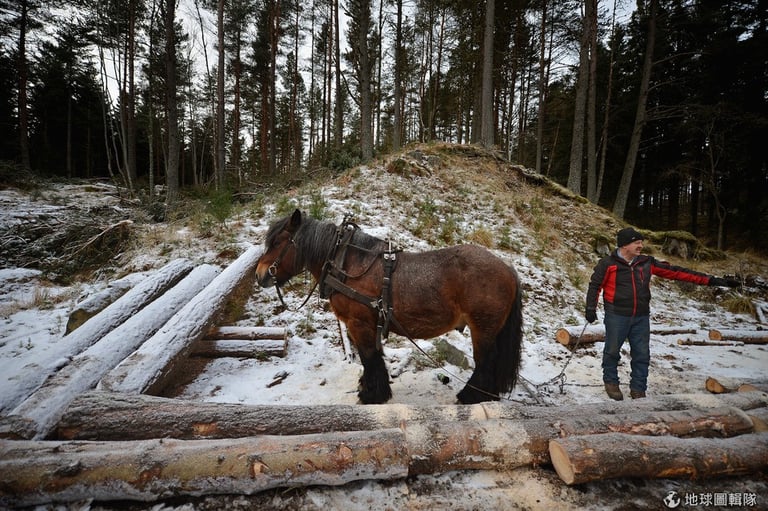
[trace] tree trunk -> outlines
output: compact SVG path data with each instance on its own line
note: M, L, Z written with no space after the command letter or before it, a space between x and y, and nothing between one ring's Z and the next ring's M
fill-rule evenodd
M579 64L575 101L575 106L568 178L567 186L574 194L581 195L581 186L583 170L583 159L587 98L589 87L589 63L590 59L589 52L590 28L588 12L590 8L586 7L582 22L583 31L580 45ZM585 6L589 6L592 0L586 0Z
M481 145L487 148L491 148L494 144L494 116L493 73L494 35L495 5L494 0L486 0L483 48L482 73L481 122L481 132L480 137Z
M597 101L596 97L597 71L597 62L598 0L587 0L585 4L587 17L589 25L589 81L587 94L586 117L586 135L587 141L586 145L587 157L587 199L593 203L597 204L597 182L596 117Z
M238 340L216 339L202 339L194 344L191 351L192 356L212 358L225 357L248 358L266 359L272 356L283 357L286 355L287 345L286 341L270 340Z
M166 200L167 204L175 204L179 194L179 174L180 140L178 117L177 85L176 74L177 70L175 34L175 12L176 0L166 0L165 27L165 34L166 38L165 47L166 91L168 132L168 149L166 171L166 185L167 189Z
M0 441L0 473L4 474L0 486L0 497L9 504L26 506L53 502L71 502L83 500L130 500L151 501L169 497L233 494L252 494L273 488L312 485L342 485L352 481L370 479L387 480L403 478L408 475L408 454L403 433L399 428L366 432L329 433L301 436L269 436L216 440L185 440L165 439L130 442L74 442Z
M551 440L550 445L550 455L556 471L566 484L578 484L611 478L631 477L648 478L709 478L747 474L764 470L768 465L768 433L754 433L727 439L703 439L689 440L672 437L656 437L638 436L619 433L608 433L597 435L582 436Z
M401 146L403 128L402 105L402 86L404 62L403 63L404 51L402 47L402 20L403 0L395 0L396 7L395 46L394 90L393 99L393 106L394 110L393 121L392 150L397 152Z
M339 0L332 0L333 6L332 23L333 21L333 42L332 46L335 66L335 100L333 140L333 146L337 151L341 148L343 141L343 132L344 128L343 115L344 106L343 103L343 94L341 82L341 61L339 16L340 16ZM329 90L331 85L329 81ZM362 0L367 2L370 0Z
M555 339L562 344L568 347L574 347L578 341L579 345L604 341L605 337L605 327L601 324L581 326L571 326L558 328L555 334ZM651 326L651 334L664 335L695 334L698 330L690 328L671 327L661 326Z
M726 341L724 340L739 341L748 344L768 344L768 330L739 330L713 329L709 331L709 339L715 341Z
M538 108L536 138L536 158L535 169L537 173L542 174L544 127L545 117L546 111L545 99L547 88L547 72L549 64L547 57L546 35L548 18L547 19L549 0L543 0L542 6L539 40L539 72L538 95Z
M358 23L359 27L357 44L359 55L359 72L361 129L360 133L361 145L361 157L363 162L369 161L373 156L373 141L371 128L372 98L371 90L372 70L368 41L370 26L370 0L362 0ZM400 108L396 104L394 108Z
M285 340L287 334L285 328L279 327L251 327L229 326L213 327L206 335L206 339L244 340L255 340L270 339Z
M41 386L49 375L54 373L67 361L80 353L106 335L174 285L193 269L192 264L188 260L176 259L154 273L70 334L65 336L48 350L45 358L39 361L36 370L25 373L25 380L15 382L13 389L0 393L0 411L6 411L15 407Z
M46 381L44 385L11 412L9 416L10 428L0 427L0 436L12 436L26 438L43 439L53 430L65 410L79 394L95 387L101 377L118 364L161 328L169 319L209 283L218 272L218 267L203 265L196 268L187 277L161 297L151 303L92 345Z
M27 104L27 94L28 72L26 53L26 39L28 23L29 5L27 0L21 0L21 11L19 23L18 64L18 107L19 129L19 143L21 162L24 169L31 170L31 163L29 145L29 114Z
M598 403L559 407L519 407L508 404L492 403L465 406L451 405L422 407L396 404L371 407L352 405L282 406L205 403L140 395L124 395L96 391L87 393L75 400L59 422L56 438L87 440L134 440L163 437L184 438L223 438L267 434L297 435L333 431L352 431L414 426L418 424L442 424L456 422L479 423L493 420L525 434L527 441L536 440L538 447L531 447L536 457L546 456L547 440L564 435L618 431L649 434L710 435L731 435L747 431L751 424L740 410L750 410L768 406L768 396L755 392L715 395L709 394L669 396L632 402Z
M225 63L224 20L225 0L217 0L217 33L218 41L217 80L216 107L216 124L215 147L216 153L215 164L215 187L219 190L223 186L226 162L225 129Z
M653 53L655 44L656 18L658 0L650 0L650 13L648 21L648 30L646 47L635 120L625 163L619 187L617 191L612 213L619 218L623 220L625 212L643 131L647 118L647 111L646 106L649 94L650 80L653 64Z
M68 334L75 330L88 320L113 303L133 287L137 283L132 276L119 279L112 282L104 289L89 296L77 304L69 315L65 333Z
M141 393L149 393L160 392L172 375L177 364L189 354L194 343L203 338L221 313L231 296L242 286L249 284L261 251L256 247L251 247L212 281L209 285L169 320L163 328L149 339L142 346L106 375L100 382L100 388L107 390Z

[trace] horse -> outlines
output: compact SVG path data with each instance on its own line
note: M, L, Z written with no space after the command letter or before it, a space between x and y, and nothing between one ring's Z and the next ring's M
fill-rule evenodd
M514 268L483 247L467 244L420 252L397 251L391 249L390 243L365 233L354 223L346 221L339 225L309 217L297 209L293 213L272 222L265 237L264 250L257 263L256 278L261 288L275 286L282 302L280 287L305 269L310 272L337 318L346 325L348 337L358 352L363 368L358 390L358 399L364 404L384 403L392 397L380 336L390 331L413 340L434 338L454 329L462 331L467 325L470 329L475 370L457 396L459 403L468 404L500 399L501 394L511 391L516 382L520 365L522 338L522 305L520 281Z

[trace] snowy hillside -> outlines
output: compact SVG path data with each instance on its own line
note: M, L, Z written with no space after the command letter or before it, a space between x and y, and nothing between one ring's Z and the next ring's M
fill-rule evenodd
M622 224L605 211L527 178L521 170L475 148L438 145L413 148L343 174L242 205L225 221L180 219L160 224L135 221L132 244L84 281L54 285L37 269L16 267L0 268L0 413L7 414L24 398L22 389L30 374L50 374L68 363L59 343L73 305L126 274L136 281L177 257L224 267L251 245L262 245L269 222L298 208L337 224L349 213L363 230L410 252L461 243L483 244L518 270L524 289L524 341L522 381L506 399L516 403L553 406L607 401L601 380L601 343L583 345L572 353L554 340L557 328L583 325L584 296L601 239L612 239ZM392 483L360 483L341 488L310 488L228 500L202 499L166 504L166 508L195 509L235 508L284 509L660 509L667 492L756 492L768 506L768 484L764 477L695 482L682 480L614 481L567 488L549 467L502 473L451 473ZM266 360L218 358L197 366L200 372L167 392L171 396L202 401L250 404L357 404L357 382L362 369L355 355L344 347L342 329L324 301L314 296L301 310L283 311L274 289L255 289L235 324L246 326L282 326L290 332L287 355ZM702 393L707 376L736 381L766 380L768 345L745 345L725 347L679 346L679 338L705 339L710 328L755 330L761 327L752 315L729 312L722 304L734 295L725 289L696 287L655 279L651 325L695 329L694 335L653 335L648 395ZM391 335L384 345L385 359L392 377L393 402L414 405L451 404L473 370L445 362L437 367L406 339ZM89 203L124 211L112 187L67 184L31 195L14 189L0 190L0 228L45 211L50 216ZM725 260L701 261L669 258L652 242L646 251L671 262L711 274L768 276L768 261L748 254L729 254ZM296 280L283 291L292 310L301 304L312 285L308 278ZM451 332L441 338L471 358L470 333ZM619 371L625 388L629 372L627 347ZM420 348L433 355L434 339L417 341ZM754 300L768 300L760 289L751 291ZM288 373L279 384L272 384L279 373ZM438 380L438 373L449 376L447 385ZM85 502L83 509L101 508Z

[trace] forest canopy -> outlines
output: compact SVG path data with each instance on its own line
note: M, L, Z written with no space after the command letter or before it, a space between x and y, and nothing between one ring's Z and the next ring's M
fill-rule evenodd
M576 0L215 0L0 0L0 182L25 173L68 178L111 178L130 192L172 204L182 191L196 189L250 190L265 183L307 180L318 170L338 171L417 142L441 141L458 144L481 144L556 181L635 225L656 230L685 230L719 248L768 248L768 62L766 58L768 11L765 1Z

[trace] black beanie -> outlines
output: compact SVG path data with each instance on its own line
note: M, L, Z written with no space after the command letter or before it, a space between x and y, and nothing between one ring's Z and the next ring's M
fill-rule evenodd
M617 233L617 246L622 247L635 241L640 240L645 240L644 236L632 228L628 227L621 230Z

